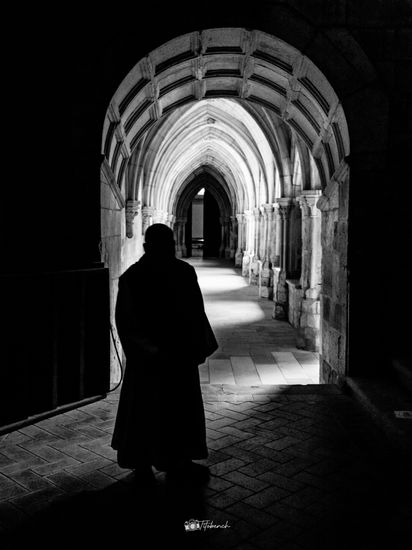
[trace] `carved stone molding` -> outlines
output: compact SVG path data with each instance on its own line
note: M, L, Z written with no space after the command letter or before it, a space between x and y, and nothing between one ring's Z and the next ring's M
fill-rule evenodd
M290 212L292 203L292 199L291 198L287 198L283 197L285 198L278 198L277 201L278 207L278 211L283 219L288 219Z
M319 190L305 190L297 199L298 203L299 203L302 210L303 216L316 217L320 216L320 211L317 206L318 201L321 196L322 192Z
M106 158L105 157L101 165L101 177L103 182L107 184L110 188L121 210L125 207L125 200L116 182L115 176Z
M143 235L144 235L147 229L151 224L153 216L155 212L155 211L154 207L148 206L144 206L142 209L142 231Z
M133 228L134 218L138 215L140 208L140 201L134 200L129 198L126 202L126 236L131 239L134 235Z

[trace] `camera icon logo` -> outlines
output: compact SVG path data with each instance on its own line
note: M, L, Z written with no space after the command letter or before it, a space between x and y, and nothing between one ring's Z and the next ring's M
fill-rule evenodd
M200 530L201 528L199 520L191 519L184 523L185 531L193 531Z

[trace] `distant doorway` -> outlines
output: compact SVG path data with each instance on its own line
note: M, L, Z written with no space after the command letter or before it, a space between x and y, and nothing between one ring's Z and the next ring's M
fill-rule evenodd
M205 189L201 188L193 200L191 207L192 212L191 219L191 245L192 257L203 257L204 249L204 199Z
M213 258L223 257L225 252L222 243L222 231L221 214L219 206L212 193L202 187L193 199L188 209L185 236L186 234L186 257Z
M204 194L204 241L203 256L204 258L217 257L221 256L221 247L222 241L221 236L222 232L221 217L220 210L216 200L210 192L206 190Z

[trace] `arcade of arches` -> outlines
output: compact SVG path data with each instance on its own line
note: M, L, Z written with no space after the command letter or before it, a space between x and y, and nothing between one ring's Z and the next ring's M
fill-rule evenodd
M346 373L347 321L347 278L346 267L349 170L345 159L349 153L348 129L341 103L324 76L308 57L283 41L265 33L236 27L189 33L176 38L153 51L134 66L115 92L106 113L102 143L104 158L101 169L102 259L109 268L112 282L111 300L114 304L118 276L142 254L143 235L149 225L156 222L166 223L174 230L178 257L191 256L191 215L193 202L201 188L215 207L204 212L218 227L218 245L212 253L233 261L252 284L260 285L261 295L273 301L273 318L288 320L297 330L299 346L321 352L321 381L338 383Z

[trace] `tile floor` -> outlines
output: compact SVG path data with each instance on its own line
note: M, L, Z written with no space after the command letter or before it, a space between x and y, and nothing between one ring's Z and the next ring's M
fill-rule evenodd
M206 311L215 332L220 348L200 367L201 383L250 385L271 384L319 384L319 354L297 349L295 331L288 323L272 319L273 301L258 297L258 287L249 286L236 268L228 262L209 260L193 259L188 262L195 267L204 298Z

